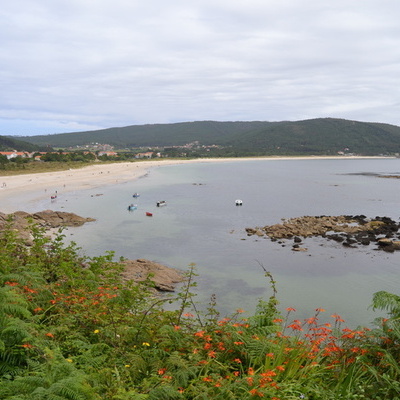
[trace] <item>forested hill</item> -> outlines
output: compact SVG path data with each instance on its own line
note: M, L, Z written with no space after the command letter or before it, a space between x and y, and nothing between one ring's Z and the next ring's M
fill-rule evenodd
M202 145L207 146L216 145L220 146L221 155L252 155L336 154L342 151L365 155L390 154L400 153L400 127L387 124L363 122L329 118L314 119L300 121L264 122L260 121L246 122L226 122L206 121L148 125L137 125L93 131L24 137L18 138L39 145L48 145L54 147L68 147L88 144L94 142L113 145L116 149L146 147L159 147L180 146L197 141Z
M13 151L11 150L24 151L31 152L36 151L40 151L41 147L32 143L33 142L29 143L27 141L23 141L21 140L3 136L0 136L0 151Z

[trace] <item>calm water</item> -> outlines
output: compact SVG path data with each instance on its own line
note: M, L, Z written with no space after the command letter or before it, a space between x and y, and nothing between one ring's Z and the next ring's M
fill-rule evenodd
M205 163L165 166L153 169L148 176L133 182L93 190L61 195L53 208L96 218L96 222L77 229L69 229L66 235L84 248L87 255L99 255L110 249L127 258L145 258L184 270L191 262L197 266L199 300L204 303L212 293L216 294L222 313L241 308L252 311L259 298L269 298L271 291L260 264L270 271L277 282L278 296L282 309L289 306L297 308L299 318L311 317L316 307L326 308L328 314L338 313L352 326L370 323L376 315L368 308L374 292L381 290L399 293L400 281L400 252L392 254L376 251L374 246L351 249L344 248L339 244L318 239L305 239L306 254L291 251L292 240L284 247L267 239L246 236L244 228L280 223L282 218L316 215L364 214L369 217L388 216L398 221L400 214L400 180L379 178L370 174L400 174L400 159L370 159L356 160L339 160L278 160L270 161L254 160L209 164ZM160 208L156 207L157 200L167 200L168 206ZM127 212L129 203L138 203L138 210ZM243 199L243 207L235 207L235 199ZM45 204L37 204L38 209L50 208L47 199ZM144 216L146 211L154 212L153 218ZM132 198L134 191L142 195L137 199Z

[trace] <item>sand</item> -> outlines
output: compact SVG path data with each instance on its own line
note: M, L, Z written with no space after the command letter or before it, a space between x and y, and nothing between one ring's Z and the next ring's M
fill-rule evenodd
M78 169L72 169L64 171L7 176L0 176L0 212L9 213L20 210L24 210L23 206L24 202L29 201L30 203L39 201L61 193L101 187L108 185L122 183L135 180L145 175L153 168L168 165L185 164L189 163L232 162L255 160L280 160L298 158L292 157L269 157L265 158L226 158L182 160L154 160L107 164L96 164ZM350 158L348 157L301 157L301 159L342 158Z

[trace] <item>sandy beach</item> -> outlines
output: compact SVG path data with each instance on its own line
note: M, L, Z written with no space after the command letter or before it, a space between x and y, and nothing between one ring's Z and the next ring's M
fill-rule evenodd
M154 160L109 164L96 164L78 169L72 169L64 171L30 174L11 176L0 176L0 212L9 213L23 209L22 205L25 200L33 202L62 193L100 187L107 185L122 183L135 180L147 174L151 169L162 166L170 165L194 163L239 162L237 161L263 160L310 159L336 158L341 159L350 157L268 157L264 158L226 158L182 160ZM353 158L364 158L362 157L352 157Z

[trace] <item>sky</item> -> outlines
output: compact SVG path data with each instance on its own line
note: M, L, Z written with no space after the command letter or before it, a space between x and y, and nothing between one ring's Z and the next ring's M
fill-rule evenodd
M146 0L2 0L0 11L0 135L34 135L93 130L120 126L212 120L219 121L290 121L327 117L400 125L400 0L388 0Z

